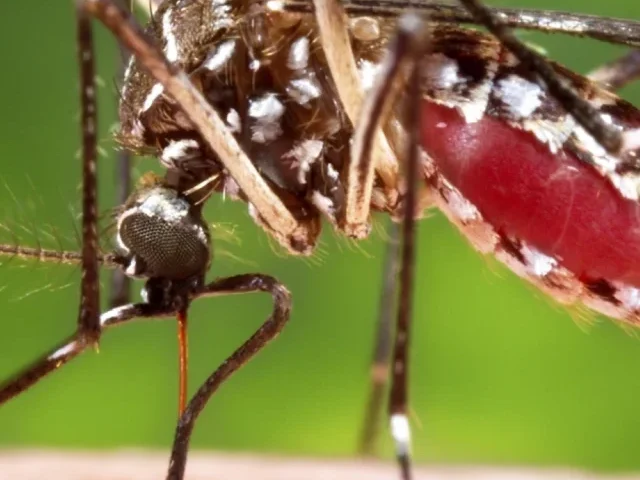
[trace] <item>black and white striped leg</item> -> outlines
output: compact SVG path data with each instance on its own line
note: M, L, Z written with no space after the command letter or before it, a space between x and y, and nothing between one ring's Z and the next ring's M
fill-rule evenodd
M406 192L404 200L404 211L402 223L401 261L398 305L395 342L391 365L391 385L389 411L391 432L396 448L396 454L401 468L403 480L409 480L411 476L411 466L410 462L411 448L410 428L408 418L408 391L409 343L410 337L414 279L416 234L415 221L415 207L418 197L418 191L420 147L419 135L420 121L420 67L421 49L414 53L414 66L408 85L408 98L417 100L408 102L408 148L404 172L406 183Z
M74 335L57 346L47 354L9 380L0 385L0 405L23 392L48 375L81 354L92 344L86 337L82 331L78 330ZM99 325L101 330L133 320L154 317L160 317L173 316L175 312L165 307L158 307L145 303L129 304L111 309L99 317Z
M414 242L414 215L417 203L418 155L418 139L417 132L419 117L420 98L418 65L421 57L428 47L428 39L429 33L425 23L415 14L405 14L399 19L396 38L391 42L387 56L384 60L376 81L363 106L360 119L355 132L352 147L352 158L371 155L372 142L388 109L399 97L407 77L411 77L411 85L407 95L409 134L407 140L409 148L401 185L406 191L404 198L404 221L402 227L402 264L400 276L398 312L394 350L392 358L391 387L389 408L392 432L403 480L411 479L410 458L410 431L406 413L408 404L407 389L408 346L413 272Z
M80 72L81 130L82 138L82 260L81 265L82 275L77 335L82 339L81 345L97 344L100 336L99 313L100 315L98 256L99 250L97 228L97 113L94 55L91 19L79 5L76 10L77 28L78 61Z

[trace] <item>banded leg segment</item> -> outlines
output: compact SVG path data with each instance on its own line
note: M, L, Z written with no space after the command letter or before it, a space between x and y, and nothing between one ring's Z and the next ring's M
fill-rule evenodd
M23 392L48 375L81 354L85 349L94 344L79 329L74 335L60 344L48 353L11 379L0 385L0 405ZM157 308L148 304L141 303L139 304L130 304L111 309L99 317L99 324L101 329L108 328L138 318L144 318L164 316L171 316L174 312L165 308Z
M360 436L358 449L360 454L368 456L375 454L376 444L379 437L379 429L382 416L386 387L389 376L389 367L393 329L393 317L396 306L397 288L397 280L399 264L399 240L400 232L398 223L390 221L387 231L386 247L379 307L374 350L371 361L369 394Z
M407 124L409 129L408 136L407 157L404 173L407 185L402 226L401 262L395 344L392 359L391 387L389 407L391 432L396 446L396 454L401 468L403 480L409 480L411 476L410 455L410 429L408 419L408 384L409 348L414 282L416 231L415 207L418 200L418 182L420 178L419 166L420 150L420 101L409 102ZM409 99L420 99L420 61L422 49L414 51L414 64L409 83ZM425 42L421 47L425 49Z
M488 7L488 11L494 16L498 16L504 25L513 28L538 31L546 33L560 33L573 36L596 39L604 42L638 48L640 44L640 22L634 20L602 17L586 14L536 9ZM397 18L407 11L409 7L426 16L433 22L449 24L457 26L462 24L483 25L464 6L440 2L434 2L398 0L386 0L382 2L373 2L369 0L342 0L342 6L349 16L372 16L384 18ZM313 13L314 9L310 0L283 0L282 5L285 11L300 13Z
M415 216L418 200L417 183L419 176L418 170L419 144L418 130L420 98L418 62L428 47L428 29L416 14L407 14L400 18L396 37L390 46L374 87L370 92L361 113L361 117L354 135L352 157L370 157L372 141L382 124L391 105L396 101L408 75L411 79L411 86L407 100L409 115L407 123L410 129L408 140L408 162L404 169L404 220L402 232L402 264L396 333L392 365L392 382L389 407L392 431L403 479L410 479L409 425L406 415L408 401L407 394L408 340L409 342L413 269ZM373 426L364 424L363 449L372 440L366 430ZM367 417L366 422L374 420ZM374 402L376 393L371 397Z
M80 71L81 129L82 137L82 175L83 179L82 198L82 269L81 294L78 321L78 335L83 338L78 347L87 343L97 344L100 336L99 314L100 310L99 293L98 249L97 216L97 112L93 40L90 19L79 3L76 10L77 26L78 60Z
M197 418L211 397L224 382L258 353L262 348L279 334L289 320L291 305L291 296L288 290L273 277L259 274L246 274L217 280L193 293L190 297L191 301L203 297L209 297L265 291L272 295L274 302L272 313L254 334L217 368L196 393L181 416L177 427L167 479L181 480L184 475L190 437ZM14 397L82 353L89 344L80 332L58 346L45 356L4 384L0 386L0 405ZM100 316L100 325L103 330L137 319L174 317L177 313L172 306L139 303L113 308Z

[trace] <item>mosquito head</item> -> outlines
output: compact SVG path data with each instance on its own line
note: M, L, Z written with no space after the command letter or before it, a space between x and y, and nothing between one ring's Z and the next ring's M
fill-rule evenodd
M154 180L143 185L134 192L125 204L117 217L117 244L125 259L125 272L131 276L172 280L182 280L197 276L203 276L208 267L210 259L210 238L208 229L201 215L201 207L192 203L188 197L158 180Z

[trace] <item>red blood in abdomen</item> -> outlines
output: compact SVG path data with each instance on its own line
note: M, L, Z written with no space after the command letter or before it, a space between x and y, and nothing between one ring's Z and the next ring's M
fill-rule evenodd
M467 123L457 111L425 101L422 113L422 140L424 148L432 157L443 174L481 213L486 220L498 231L523 240L543 253L555 257L564 266L581 278L615 280L640 287L640 207L638 203L623 198L609 182L570 153L553 154L531 134L513 128L495 118L487 116L476 123Z

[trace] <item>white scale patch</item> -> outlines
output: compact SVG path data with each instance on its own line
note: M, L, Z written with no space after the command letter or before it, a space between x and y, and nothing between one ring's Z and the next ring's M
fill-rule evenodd
M511 75L498 81L493 94L502 101L513 119L520 119L529 117L533 112L539 108L542 103L543 91L540 86L516 75Z
M339 174L335 169L331 163L327 163L327 173L330 179L334 181L338 181Z
M441 53L436 53L429 56L421 73L425 84L430 89L434 90L434 97L438 102L447 106L456 108L462 115L467 123L474 123L482 119L485 114L493 86L492 82L497 66L496 62L487 63L487 76L482 83L473 86L469 91L469 96L455 93L455 87L466 84L468 80L460 74L459 66L457 61Z
M48 358L49 361L54 361L63 358L75 350L77 344L75 340L71 342L52 353Z
M236 109L230 108L227 114L226 118L226 122L230 132L233 133L240 133L242 129L241 126L241 119Z
M626 309L632 312L637 312L640 308L640 289L635 287L627 286L619 286L618 290L615 294L615 296L622 304Z
M121 98L125 98L127 91L133 66L135 61L135 56L132 55L129 60L126 67L123 80L121 92Z
M530 246L522 245L520 252L523 256L526 262L528 272L534 276L539 277L543 277L550 273L558 264L557 260L540 252L536 249Z
M168 189L162 189L162 194L153 188L137 207L138 211L150 217L158 217L171 222L177 222L188 215L189 211L189 204L184 200L178 198L176 192L170 191L173 195L167 196Z
M306 184L306 178L311 166L318 158L322 152L323 146L323 142L318 140L305 140L298 143L289 151L283 155L283 157L296 159L296 161L294 166L298 168L298 173L297 178L300 184Z
M133 122L133 125L130 131L131 134L136 137L142 137L145 129L138 116L137 118L137 115Z
M282 134L282 130L280 120L285 111L285 107L278 99L275 93L268 93L260 97L250 101L249 112L249 116L255 119L255 124L251 126L252 132L252 141L259 143L267 143L278 138Z
M449 206L453 214L457 216L461 221L466 222L481 218L479 212L475 206L459 193L459 191L451 186L451 188L446 199Z
M307 104L312 100L320 97L322 91L315 78L309 77L292 79L286 89L288 95L298 104L303 106Z
M266 3L266 8L269 10L279 12L284 10L284 3L280 0L268 0Z
M162 84L156 83L151 89L144 102L141 112L144 112L148 110L159 96L163 93L164 88Z
M100 316L100 324L103 328L114 320L121 318L123 312L127 311L127 310L131 309L132 305L128 304L111 309Z
M311 198L311 202L320 212L326 216L331 219L335 219L335 207L333 201L328 197L322 194L318 191L313 191Z
M602 175L606 176L623 197L635 201L640 200L640 177L629 173L622 176L614 171L620 163L620 158L609 155L603 147L582 127L576 126L573 132L574 145L577 150L587 152L594 163L596 167ZM610 115L605 114L600 117L607 123L622 130L620 126L613 123L613 120Z
M391 433L396 445L396 451L398 455L406 456L410 453L411 433L409 423L406 415L402 414L392 414L390 420Z
M131 276L135 275L135 274L137 270L137 260L135 256L133 256L130 261L129 264L125 270L124 274Z
M358 63L358 72L361 84L364 91L370 90L373 86L382 65L366 60L360 60Z
M171 17L172 11L171 9L167 9L162 19L162 29L163 37L166 43L165 44L164 53L168 61L172 63L178 61L178 46L176 37L173 32L173 26Z
M192 139L184 139L176 141L171 141L163 150L160 158L162 163L169 168L175 168L178 162L192 158L196 152L193 152L194 149L198 149L198 144L196 140ZM190 153L189 150L193 150Z
M231 15L232 11L232 7L229 0L212 0L211 3L214 20L212 25L214 30L226 28L229 28L233 26L233 19Z
M256 59L252 59L250 63L249 62L249 67L251 71L256 72L260 69L261 65L261 63L260 61Z
M623 133L623 142L622 153L627 152L640 150L640 129L633 129ZM637 152L635 154L637 157Z
M236 48L236 40L228 40L217 46L213 52L212 51L202 65L202 67L213 72L217 72L226 65L233 56Z
M287 67L292 70L301 70L307 68L309 57L309 39L306 37L301 37L293 42L290 48L287 60Z
M533 134L539 141L547 146L552 154L556 154L562 149L576 126L575 122L571 116L567 115L556 121L545 119L537 119L533 120L527 119L523 119L521 124L515 124L516 128L520 128Z
M422 74L430 87L442 90L449 90L463 81L459 73L458 62L441 53L436 53L429 56L429 60L423 70Z

